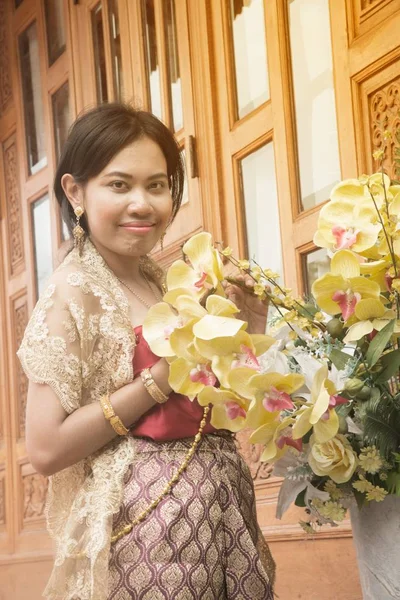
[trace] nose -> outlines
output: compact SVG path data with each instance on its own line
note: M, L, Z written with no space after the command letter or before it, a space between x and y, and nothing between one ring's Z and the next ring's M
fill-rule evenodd
M147 215L153 212L153 208L147 198L145 191L141 190L134 190L130 196L129 202L128 209L129 214L134 214Z

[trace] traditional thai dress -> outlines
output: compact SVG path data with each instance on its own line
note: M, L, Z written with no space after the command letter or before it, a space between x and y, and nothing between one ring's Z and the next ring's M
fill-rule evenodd
M249 470L237 451L234 436L227 432L215 431L208 422L202 440L186 471L171 491L147 518L112 545L112 535L132 520L157 497L183 460L196 432L204 410L195 402L174 393L166 404L154 407L133 426L129 436L118 436L96 453L50 477L45 513L49 532L55 542L55 562L44 596L49 600L200 599L204 600L233 599L272 600L274 564L256 521L254 490ZM131 382L144 367L153 365L157 361L139 331L133 332L129 318L129 304L120 284L92 243L87 238L82 256L74 249L54 273L33 312L18 354L27 376L33 381L50 385L68 414ZM155 282L160 280L162 272L149 258L143 258L142 268Z

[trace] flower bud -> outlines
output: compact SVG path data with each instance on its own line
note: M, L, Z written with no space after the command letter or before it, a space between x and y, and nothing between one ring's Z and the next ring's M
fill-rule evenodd
M357 378L353 378L346 381L344 388L349 394L351 396L355 396L361 391L364 386L364 382L361 380Z
M362 401L368 401L371 396L371 388L368 386L363 386L361 390L357 394L357 399L361 400Z
M337 318L333 318L327 323L326 328L329 334L334 338L339 338L343 333L343 324L341 320Z

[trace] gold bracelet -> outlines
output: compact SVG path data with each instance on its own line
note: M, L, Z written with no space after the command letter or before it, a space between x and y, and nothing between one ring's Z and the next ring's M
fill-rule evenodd
M120 418L116 416L108 396L102 396L100 399L100 403L103 411L104 417L109 421L115 432L119 435L126 435L130 432L124 425Z
M143 383L148 392L157 403L162 404L166 403L168 399L168 396L164 394L157 384L156 384L154 380L151 372L149 368L146 368L142 370L140 377Z

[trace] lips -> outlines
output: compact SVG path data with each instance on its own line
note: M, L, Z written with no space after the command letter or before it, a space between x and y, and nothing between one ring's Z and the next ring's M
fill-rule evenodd
M131 222L129 223L125 223L120 226L122 227L139 228L143 227L144 228L148 228L154 226L155 224L151 222Z

